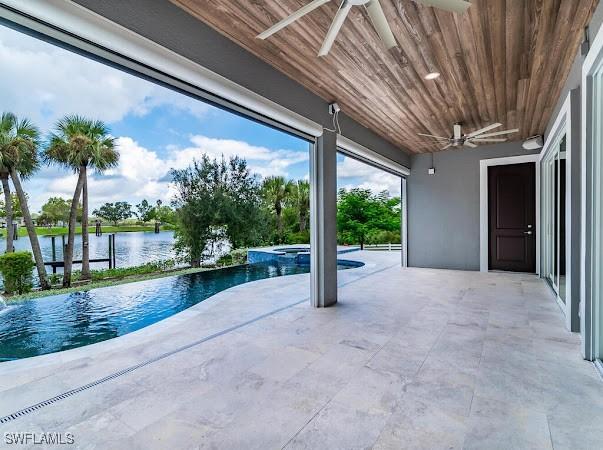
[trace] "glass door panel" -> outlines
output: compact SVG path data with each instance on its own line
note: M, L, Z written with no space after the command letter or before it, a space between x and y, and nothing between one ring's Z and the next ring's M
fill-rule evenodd
M545 270L546 277L556 292L558 287L557 270L557 228L558 220L557 201L558 171L557 166L558 148L557 144L546 157L544 164L544 174L545 184L543 188L545 199L544 198L545 206L544 219L546 223L545 262L546 272Z
M558 251L557 266L557 279L558 293L561 300L565 303L566 297L566 160L567 156L566 151L566 136L564 135L561 140L559 147L558 158L558 210L558 222L557 247Z
M565 211L566 183L565 179L566 173L565 167L566 161L566 136L562 135L542 161L542 190L541 194L542 202L543 238L542 253L543 274L558 295L561 301L565 302Z
M582 96L583 104L586 108L586 113L582 118L586 144L583 162L585 169L583 183L582 198L585 203L584 218L582 225L583 237L583 247L586 251L586 258L583 276L583 293L584 315L581 317L584 335L583 349L586 357L590 360L603 358L603 238L602 234L603 222L603 111L603 48L599 46L583 69L586 79Z
M603 309L602 305L603 267L603 252L601 231L603 214L603 196L601 192L602 187L603 161L602 147L603 143L603 66L593 77L593 88L594 92L593 101L593 133L591 169L591 193L592 197L591 204L592 211L591 238L591 290L594 339L594 356L599 359L603 359Z
M551 257L552 257L552 277L554 286L558 291L559 281L558 261L559 239L559 168L558 164L559 156L559 148L557 146L554 152L554 158L552 162L553 171L552 196L553 200L552 209L552 215L551 219L553 224L552 242L553 250Z

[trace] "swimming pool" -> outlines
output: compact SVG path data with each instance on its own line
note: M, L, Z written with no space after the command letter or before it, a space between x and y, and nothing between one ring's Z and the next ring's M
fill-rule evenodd
M15 303L0 311L0 361L12 360L66 350L106 340L138 330L182 311L230 287L257 280L310 272L310 265L274 262L252 264L125 284L62 295L49 296ZM363 265L351 261L340 261L339 270Z

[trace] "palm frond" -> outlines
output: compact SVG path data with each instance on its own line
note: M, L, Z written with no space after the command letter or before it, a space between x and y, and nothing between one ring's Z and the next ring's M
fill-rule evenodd
M48 145L44 152L44 159L49 163L66 167L76 172L83 166L91 167L97 172L102 172L116 166L119 160L119 153L116 149L115 139L109 135L110 130L102 121L89 119L78 115L71 115L63 118L56 124L54 133L50 137Z
M27 119L23 119L19 120L13 113L5 112L0 117L0 167L4 170L15 170L23 177L28 177L39 169L39 156L38 151L40 143L40 133L38 129L32 122Z

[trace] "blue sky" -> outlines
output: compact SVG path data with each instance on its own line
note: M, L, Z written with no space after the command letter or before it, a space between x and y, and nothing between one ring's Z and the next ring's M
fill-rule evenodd
M5 27L0 26L0 86L1 108L30 119L47 135L59 118L75 113L106 122L116 140L121 157L117 168L102 174L93 174L89 181L91 209L105 202L127 201L134 205L145 198L153 202L158 199L169 202L173 191L167 175L171 168L184 168L204 153L214 157L237 155L246 159L251 169L261 177L276 175L297 179L308 178L308 143L302 140L209 105ZM400 179L340 155L338 161L338 183L340 187L362 186L377 191L386 189L399 196ZM32 211L37 211L50 196L72 197L76 175L54 167L45 167L24 185L29 194Z

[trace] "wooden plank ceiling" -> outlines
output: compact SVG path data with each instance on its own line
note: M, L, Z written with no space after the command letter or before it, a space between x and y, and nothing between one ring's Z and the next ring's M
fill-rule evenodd
M510 140L519 140L544 132L583 38L583 29L589 22L598 0L473 0L467 14L460 15L420 5L410 0L380 0L400 47L387 51L362 7L354 7L328 56L319 59L316 55L339 5L339 0L331 1L264 41L255 38L257 34L306 4L310 0L170 0L328 101L337 101L346 114L391 142L416 153L438 151L440 146L418 137L417 132L450 137L453 123L462 121L464 134L497 121L504 125L497 130L519 128L520 132L510 136ZM443 75L433 82L423 78L426 74L436 71Z

